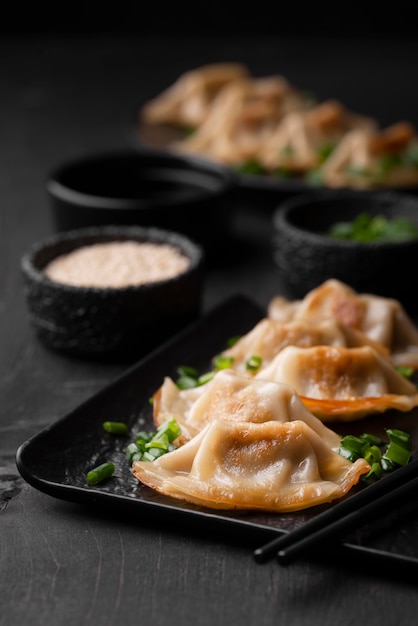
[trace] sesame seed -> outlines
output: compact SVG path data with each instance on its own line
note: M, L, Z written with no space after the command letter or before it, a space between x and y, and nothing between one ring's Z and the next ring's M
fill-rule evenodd
M53 281L75 286L88 287L122 288L129 286L136 286L172 278L186 271L191 261L173 246L166 244L145 243L133 241L116 241L80 247L67 254L59 256L48 264L44 269L44 273Z

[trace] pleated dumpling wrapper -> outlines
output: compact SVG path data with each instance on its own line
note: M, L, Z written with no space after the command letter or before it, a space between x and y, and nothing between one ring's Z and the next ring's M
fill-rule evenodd
M154 394L153 411L154 421L157 427L169 419L174 417L181 429L180 441L183 443L200 433L209 422L220 419L226 421L263 423L269 421L285 422L298 420L303 421L312 429L334 450L339 449L340 437L325 425L307 409L291 386L279 382L262 379L254 379L230 369L224 369L217 372L211 381L202 386L190 389L180 390L171 378L166 377L158 391Z
M286 422L270 421L261 423L233 421L217 419L209 422L198 435L182 446L160 457L153 462L139 461L134 462L132 468L134 476L142 483L164 495L198 505L216 509L262 510L272 512L285 512L296 511L333 501L344 496L370 467L363 458L353 463L345 459L336 452L307 424L300 420Z
M247 67L240 63L214 63L190 70L179 76L175 82L143 106L141 112L141 118L149 124L171 124L186 128L197 128L204 122L216 97L224 87L249 75Z
M329 345L347 347L360 347L368 344L382 354L388 356L390 351L380 343L374 341L362 332L344 324L336 318L314 319L296 319L285 322L267 317L261 320L247 333L241 336L235 344L222 352L221 356L231 359L230 367L249 376L257 374L257 368L249 369L247 365L255 355L259 358L262 367L267 366L281 350L289 345L294 345L300 347L310 347L318 345Z
M213 101L206 117L197 129L183 139L171 144L171 148L188 153L204 155L228 165L233 166L257 157L265 140L274 130L279 122L289 111L305 109L307 105L306 95L301 92L280 75L273 75L259 78L245 77L228 84L221 90Z
M397 189L418 186L418 171L413 156L418 146L418 138L416 129L411 123L404 121L399 121L385 128L354 128L347 133L336 146L332 153L322 164L318 169L317 174L323 185L332 188L348 188L363 189L378 188ZM382 168L382 162L391 163L390 167Z
M371 294L360 294L344 283L335 279L329 279L316 288L306 294L302 300L291 301L281 296L274 297L270 302L268 308L268 316L275 320L287 321L291 320L335 318L351 328L361 331L374 341L380 343L389 350L391 359L395 365L418 369L418 330L413 322L399 301Z
M366 129L371 131L377 128L377 123L374 118L367 117L350 111L340 102L336 100L326 100L307 110L290 112L280 122L261 147L258 157L261 164L268 171L272 172L277 171L281 168L296 174L303 174L320 166L324 159L324 145L331 150L337 146L347 133L354 129Z
M282 350L268 366L260 370L256 375L257 379L271 380L288 384L293 387L309 410L323 421L351 421L392 409L405 412L411 410L418 405L418 392L416 386L409 380L399 373L390 360L369 346L350 348L335 346L317 346L306 348L288 346Z

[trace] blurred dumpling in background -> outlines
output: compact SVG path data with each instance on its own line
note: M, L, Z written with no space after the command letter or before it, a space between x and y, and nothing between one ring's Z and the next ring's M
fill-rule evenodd
M281 120L274 131L261 147L258 158L263 168L270 172L282 169L300 175L317 168L327 159L342 139L350 130L357 129L373 130L377 128L377 123L374 119L348 111L339 101L329 100L306 111L299 111L290 113Z
M284 77L278 75L261 78L244 78L231 82L222 89L213 101L206 118L194 132L182 140L173 143L171 147L178 150L205 155L229 165L237 166L257 157L261 147L271 135L280 120L291 111L304 109L307 105L306 96L287 81Z
M323 164L318 172L318 178L321 184L333 188L345 187L363 189L376 187L385 188L398 188L418 186L418 136L414 127L409 122L399 122L383 130L357 129L353 130L344 137L335 150Z
M203 123L207 116L213 101L224 86L249 74L247 69L242 63L216 63L207 65L185 72L173 84L143 106L140 112L142 120L151 124L171 124L190 129L198 127Z
M184 72L173 84L143 105L139 112L140 135L148 143L173 150L209 157L246 174L259 174L279 179L290 178L319 187L364 189L383 188L405 188L418 186L418 136L413 125L403 120L381 130L375 118L350 111L339 100L331 99L318 103L313 95L296 87L282 74L255 78L242 62L226 62L209 64Z

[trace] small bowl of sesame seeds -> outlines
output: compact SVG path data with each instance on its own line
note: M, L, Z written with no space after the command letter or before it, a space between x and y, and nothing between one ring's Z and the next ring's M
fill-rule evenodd
M73 356L132 361L149 352L196 319L200 314L203 284L204 250L198 243L180 233L151 227L111 225L64 231L34 244L20 261L30 322L38 337L47 347Z

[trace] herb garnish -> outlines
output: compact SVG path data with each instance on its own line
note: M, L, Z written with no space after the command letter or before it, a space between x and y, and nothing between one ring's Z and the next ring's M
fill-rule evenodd
M181 434L181 430L174 418L170 418L158 428L156 432L150 432L140 431L136 436L134 441L128 445L125 451L128 459L131 464L135 461L152 461L161 456L178 448L173 442Z
M369 464L371 468L369 472L363 477L366 482L373 482L379 479L386 473L391 472L399 467L408 464L411 458L412 450L411 436L407 433L397 429L384 429L389 438L389 443L374 435L366 433L359 436L349 435L342 437L338 451L341 456L353 462L360 458L364 458Z
M366 213L360 213L353 221L349 222L345 221L337 222L330 227L327 233L332 238L356 241L362 243L366 243L376 241L385 242L408 241L406 240L418 239L418 227L416 223L409 219L404 217L396 217L389 219L382 215L372 216Z
M92 486L100 483L114 475L115 467L113 463L109 462L105 462L91 470L87 472L86 479L88 485Z
M118 435L127 435L129 431L128 426L124 422L114 421L105 421L102 425L105 431L111 434Z

